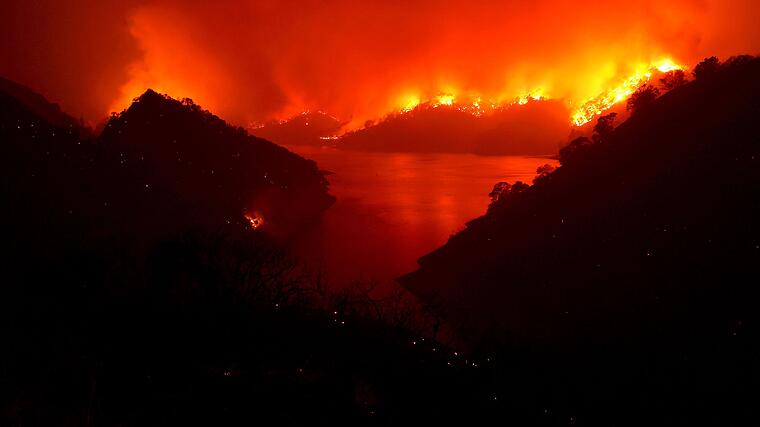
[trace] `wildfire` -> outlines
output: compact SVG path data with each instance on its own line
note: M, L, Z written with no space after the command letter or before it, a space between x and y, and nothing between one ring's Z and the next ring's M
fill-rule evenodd
M264 225L264 219L262 215L257 212L249 213L251 212L247 212L243 215L249 222L252 229L255 230L259 228Z
M670 59L665 59L656 64L656 69L661 72L664 73L677 70L683 70L684 67L675 63Z
M436 98L432 105L435 108L439 106L453 106L455 103L455 96L452 94L441 94L436 97Z
M402 106L400 110L403 112L407 112L411 111L417 107L421 102L420 96L415 95L411 95L406 97L402 101Z
M532 101L536 101L548 99L543 88L538 88L527 91L507 102L501 102L491 99L484 101L482 97L477 95L463 95L459 96L452 93L442 93L424 102L418 95L410 95L399 98L399 105L393 114L405 114L419 108L437 108L442 107L451 108L477 116L481 116L488 113L514 105L524 105Z
M515 102L519 105L524 105L531 101L539 101L545 98L544 94L544 90L542 88L538 88L523 94L518 97Z
M592 98L585 101L572 115L572 123L577 126L581 126L592 120L595 116L599 115L613 107L615 105L625 100L632 94L642 85L650 81L654 72L657 71L664 73L676 70L681 70L685 68L670 59L665 59L651 64L644 65L640 65L633 74L627 77L616 86Z
M581 126L589 122L594 118L627 99L642 85L650 81L655 73L665 73L677 70L682 70L686 68L669 58L649 63L643 63L634 68L633 73L619 80L610 88L598 94L579 103L567 100L570 105L580 105L571 113L570 122L576 126ZM465 95L448 92L442 92L438 95L425 101L417 94L400 97L394 114L405 114L419 108L431 108L448 107L477 116L512 106L522 106L531 102L552 99L543 87L537 87L531 90L527 90L512 98L499 95L498 99L508 99L509 101L495 101L491 99L484 101L482 96L476 95Z

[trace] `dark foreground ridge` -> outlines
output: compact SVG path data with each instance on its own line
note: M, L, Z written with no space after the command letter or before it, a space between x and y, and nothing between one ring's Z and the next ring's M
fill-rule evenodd
M602 126L594 141L582 137L560 152L562 166L529 186L505 187L484 216L472 221L444 246L420 259L420 269L399 279L402 284L443 312L473 345L497 341L513 365L503 373L509 389L521 400L534 391L570 412L584 406L598 423L607 425L642 424L684 425L695 424L735 425L746 416L757 422L752 396L757 396L759 350L758 312L760 243L760 58L736 57L721 65L708 61L697 67L696 80L642 104L632 117L612 131Z
M0 331L4 343L0 358L0 425L34 426L257 425L414 425L473 420L473 409L485 420L494 412L484 373L440 344L411 332L411 321L417 311L399 296L376 302L359 291L330 293L320 277L303 271L281 244L283 236L307 223L333 202L316 164L229 125L189 101L176 101L149 90L124 112L111 118L98 138L87 138L75 124L57 126L35 111L60 111L35 94L35 110L11 94L0 91L0 142L4 151L0 172L5 232L0 249ZM243 216L246 210L262 211L265 223L255 231Z
M5 229L0 255L0 330L5 344L0 355L0 425L142 426L147 425L668 425L757 425L758 364L757 267L760 254L759 206L759 60L744 57L698 67L697 80L659 97L643 91L631 118L612 131L609 118L601 120L592 139L578 138L560 152L561 167L551 174L545 167L534 186L498 184L488 213L421 262L421 269L402 280L457 329L470 351L454 350L435 340L447 327L434 317L414 322L421 312L397 297L373 301L365 290L331 293L321 276L303 270L280 242L306 224L333 202L316 164L227 124L189 101L176 101L149 91L124 112L111 119L100 136L92 139L74 124L58 127L12 94L0 91L0 184L7 208L0 212ZM255 231L242 214L261 213L266 223Z

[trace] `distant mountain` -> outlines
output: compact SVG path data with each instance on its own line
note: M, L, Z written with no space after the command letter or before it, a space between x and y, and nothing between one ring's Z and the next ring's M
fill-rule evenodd
M345 123L326 113L320 111L316 112L305 112L286 120L269 122L260 127L251 130L252 133L259 137L267 139L278 144L289 145L325 145L332 140L328 139L338 134L338 133Z
M423 104L408 112L395 114L357 130L345 134L335 141L339 148L352 150L434 152L457 152L496 155L540 155L555 154L560 146L566 142L570 132L569 113L561 101L531 101L524 105L515 105L476 115L469 109L463 109L456 105L437 105Z
M403 285L428 301L436 301L454 321L478 331L498 330L504 339L540 341L595 336L623 336L627 332L668 334L675 333L701 334L708 330L727 334L739 322L758 318L756 307L760 235L760 58L736 57L711 74L667 93L595 142L581 139L563 153L563 165L525 190L518 185L504 191L484 216L476 219L441 248L419 259L420 269L399 279Z
M75 128L86 131L82 122L73 118L61 110L58 104L51 103L41 95L29 88L4 78L0 76L0 92L12 97L30 111L39 116L48 123L59 128Z

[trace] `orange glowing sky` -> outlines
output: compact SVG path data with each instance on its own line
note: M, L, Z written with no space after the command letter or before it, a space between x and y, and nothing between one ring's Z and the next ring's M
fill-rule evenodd
M347 0L299 1L100 0L61 1L48 0L7 5L6 24L0 31L0 74L37 89L72 113L95 123L111 111L127 107L129 100L149 87L176 97L188 97L233 123L243 125L275 118L284 118L306 110L323 110L356 124L443 94L501 102L539 91L542 96L565 100L571 107L599 94L646 65L666 59L690 66L709 55L757 54L760 50L760 4L753 0L722 1L714 0L542 1L538 0L470 1L365 1Z

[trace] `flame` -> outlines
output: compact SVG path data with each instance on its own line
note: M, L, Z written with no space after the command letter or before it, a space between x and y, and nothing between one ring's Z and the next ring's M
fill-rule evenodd
M244 215L245 219L248 220L250 225L253 230L257 229L264 225L264 218L259 212L255 212L251 213L247 212Z
M681 65L669 57L646 63L640 63L633 68L633 72L626 76L613 80L612 86L593 96L580 101L564 98L568 105L581 105L574 109L569 119L570 123L576 126L581 126L591 121L594 117L602 114L616 105L626 100L642 85L650 81L655 72L664 73L676 70L685 70L685 66ZM509 100L505 102L491 99L485 104L482 95L457 96L456 91L448 90L424 101L417 92L400 97L398 105L391 114L404 114L423 107L437 108L442 106L449 107L478 116L515 105L521 106L533 101L537 101L553 99L544 87L540 86L529 90L524 90L516 96L509 96L499 95L496 99Z
M633 73L611 88L583 102L580 107L576 109L572 116L572 123L577 126L581 126L591 121L594 117L603 113L619 103L625 100L632 94L642 85L649 82L654 72L657 71L663 73L676 70L682 70L686 68L678 64L669 58L667 58L648 64L640 64Z
M348 121L344 130L352 130L360 127L369 120L375 120L391 114L408 113L420 108L451 107L478 117L506 107L527 104L532 101L556 99L565 101L573 111L568 119L571 124L581 126L629 97L640 85L649 81L655 72L662 73L685 68L669 57L624 68L633 72L615 75L607 73L612 62L615 68L631 64L627 60L601 55L593 56L597 71L584 69L576 78L562 63L557 65L559 72L548 67L514 71L502 64L491 64L492 75L507 75L500 78L470 78L466 83L455 74L428 80L416 78L411 75L402 82L387 80L379 87L368 91L369 96L361 91L350 92L341 103L323 102L300 91L298 85L285 85L279 78L267 88L278 88L282 93L272 90L271 98L286 98L278 109L263 102L247 104L246 108L254 110L251 114L232 109L223 94L236 93L239 89L230 80L218 77L229 74L229 64L219 60L213 50L186 43L185 31L180 28L163 28L159 16L146 10L131 17L130 32L144 51L144 58L129 67L129 79L121 88L120 96L110 106L109 111L119 111L129 105L132 99L149 87L176 97L190 97L204 107L225 117L231 110L239 117L245 117L245 123L258 123L276 119L290 118L307 108L327 109ZM204 64L201 78L187 70L196 70L198 62ZM342 111L333 109L343 104L353 104ZM251 120L249 116L260 115L261 119ZM177 46L182 47L182 55L177 54ZM605 85L613 77L611 84Z
M679 70L683 70L684 66L675 63L669 58L667 58L662 60L657 64L655 66L656 69L662 73L666 73L672 71Z
M456 98L453 94L448 93L444 93L437 96L433 104L432 105L434 108L440 106L452 106L455 104Z
M402 98L401 109L402 112L408 112L416 108L421 102L421 98L417 95L409 95Z
M518 96L515 102L519 105L524 105L531 101L539 101L545 98L544 93L544 88L538 88Z
M476 116L480 116L514 106L522 106L531 102L554 99L543 85L518 92L517 96L506 96L501 94L484 102L484 96L465 91L460 92L448 86L445 91L439 91L438 95L425 99L420 95L421 91L407 91L402 95L397 97L397 106L389 113L379 118L382 120L390 116L406 114L421 109L445 107ZM634 67L631 74L613 81L613 86L592 97L583 100L579 103L567 98L562 98L569 106L581 104L569 116L569 122L576 126L582 126L611 108L627 99L643 84L648 83L656 72L665 73L676 70L685 70L684 66L679 64L669 57L647 63L640 63ZM338 139L339 136L319 137L324 140ZM342 131L352 131L355 127L346 125ZM308 110L300 114L309 114Z
M536 101L548 99L543 88L536 88L536 89L525 91L520 95L507 102L501 102L491 99L484 102L483 97L479 95L457 95L453 92L442 92L438 95L432 98L423 101L419 95L407 95L399 97L399 101L398 105L391 113L385 116L400 114L405 114L417 109L446 107L471 114L475 116L481 116L490 112L508 107L512 105L524 105L532 101Z

